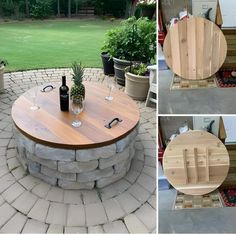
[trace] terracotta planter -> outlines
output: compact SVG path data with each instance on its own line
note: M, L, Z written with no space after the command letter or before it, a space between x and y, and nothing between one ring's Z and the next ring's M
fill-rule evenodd
M115 76L117 80L117 83L120 85L125 86L125 68L131 65L133 63L130 61L123 60L113 57L114 64Z
M4 67L0 67L0 91L1 93L4 89L4 81L3 77L4 73Z
M131 97L136 100L140 100L141 101L146 100L149 88L149 76L141 76L133 74L129 72L126 72L125 75L125 93Z

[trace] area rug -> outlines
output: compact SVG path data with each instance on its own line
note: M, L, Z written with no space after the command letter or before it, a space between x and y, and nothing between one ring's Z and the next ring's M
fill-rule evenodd
M224 204L224 206L229 207L235 207L236 205L236 188L229 188L227 189L220 189L220 193Z
M229 69L226 69L219 71L217 74L216 78L218 87L223 88L227 88L236 87L236 70Z
M211 193L199 196L187 195L177 191L176 197L172 210L191 209L210 208L219 208L223 207L223 205L221 199L220 194L218 190L216 190L212 192Z
M182 78L175 74L173 76L172 82L170 88L170 90L179 90L194 89L211 88L216 88L217 86L216 79L216 75L214 75L211 77L207 79L201 80L187 80Z

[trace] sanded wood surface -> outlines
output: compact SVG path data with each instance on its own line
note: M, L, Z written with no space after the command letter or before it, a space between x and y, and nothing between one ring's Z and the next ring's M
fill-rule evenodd
M29 110L32 105L32 99L30 93L37 88L33 88L22 95L14 102L12 109L12 117L15 124L19 130L33 140L42 144L54 147L75 149L84 148L90 148L104 146L113 143L122 138L135 128L139 121L140 115L137 105L134 101L123 92L116 89L112 91L113 101L106 101L104 97L108 95L108 88L104 85L91 82L84 82L86 89L86 95L83 112L78 116L80 121L82 122L82 126L78 128L74 128L71 124L75 117L70 108L70 112L64 112L60 111L59 98L59 91L60 83L54 83L55 89L52 91L43 93L39 91L36 102L40 109L36 111ZM116 117L124 120L110 129L105 128L104 125ZM40 86L39 89L45 86Z
M221 185L227 176L229 168L229 156L226 148L222 142L215 136L205 131L190 131L183 134L179 135L169 143L165 151L163 161L164 174L172 185L174 187L178 190L186 194L193 195L202 195L213 191Z
M182 20L172 27L170 28L168 33L165 39L163 51L165 56L166 62L171 69L175 73L181 77L187 79L195 80L208 78L217 72L222 65L226 57L227 49L227 45L226 40L221 30L212 22L203 18L197 17L193 17L186 20Z

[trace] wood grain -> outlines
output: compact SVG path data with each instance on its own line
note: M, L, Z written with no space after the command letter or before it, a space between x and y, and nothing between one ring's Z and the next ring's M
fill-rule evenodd
M164 172L170 183L178 190L186 194L195 195L202 195L213 191L221 185L227 176L229 168L229 156L226 148L222 142L215 136L205 131L189 131L189 132L179 135L169 143L164 153L163 164Z
M71 124L75 117L74 116L71 110L68 112L63 112L60 110L59 97L59 91L60 83L56 83L52 84L57 88L52 91L43 93L39 91L36 102L41 108L36 111L29 110L32 105L32 99L30 95L36 88L33 88L22 95L14 102L12 109L12 118L17 128L24 134L35 141L39 143L53 147L73 149L99 147L114 143L125 136L135 128L139 121L140 115L139 110L135 102L123 92L116 89L112 90L112 96L115 98L110 102L105 100L104 97L108 95L108 88L101 84L90 82L84 82L86 89L86 95L83 112L78 116L82 123L82 126L78 128L74 128ZM124 120L109 130L103 126L116 117ZM42 89L43 85L37 88ZM69 82L69 88L71 85Z
M182 78L194 80L205 79L210 77L217 72L224 62L226 57L227 49L227 45L226 40L221 30L212 22L203 18L199 17L192 17L188 19L180 21L175 25L170 28L164 42L164 46L163 51L165 56L166 62L171 69L175 73Z

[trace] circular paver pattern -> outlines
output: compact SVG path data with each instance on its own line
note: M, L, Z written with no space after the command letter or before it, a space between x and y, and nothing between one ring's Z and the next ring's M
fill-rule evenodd
M145 107L144 103L138 103L141 114L139 132L135 142L135 155L130 170L126 176L115 183L100 189L86 190L65 190L48 184L30 175L27 175L16 157L16 145L13 133L12 121L10 113L11 107L16 98L30 88L46 82L58 81L64 72L67 77L71 77L71 69L42 69L20 72L10 73L4 74L5 84L5 92L0 95L0 212L0 232L5 233L114 233L155 233L156 221L156 146L155 142L156 136L156 114L155 109ZM103 82L104 78L102 69L86 69L85 74L85 79L89 81Z

